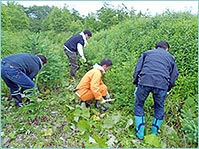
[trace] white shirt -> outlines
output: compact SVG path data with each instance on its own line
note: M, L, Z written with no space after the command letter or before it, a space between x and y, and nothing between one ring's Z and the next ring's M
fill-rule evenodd
M77 45L78 52L82 58L85 62L87 61L85 57L84 58L83 47L79 42ZM83 32L82 32L79 34L83 37L84 43L84 47L85 47L87 42L86 39L86 38Z

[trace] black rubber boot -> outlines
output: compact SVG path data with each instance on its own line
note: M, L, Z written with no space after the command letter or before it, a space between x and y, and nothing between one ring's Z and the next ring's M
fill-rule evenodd
M23 107L24 105L20 94L16 94L18 95L12 95L12 97L16 104L16 108Z

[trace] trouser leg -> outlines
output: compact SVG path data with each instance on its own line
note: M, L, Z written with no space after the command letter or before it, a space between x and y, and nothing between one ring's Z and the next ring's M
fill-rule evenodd
M156 134L157 135L159 134L158 130L159 130L163 120L164 116L164 104L167 94L167 90L162 89L154 88L152 92L153 93L154 105L154 114L152 128L152 134Z
M135 94L136 96L136 100L134 108L135 120L135 124L136 126L135 131L136 135L139 139L143 139L144 137L145 121L144 105L145 101L147 98L151 90L151 88L150 87L146 87L141 85L138 85L137 90Z
M67 56L68 57L71 68L70 73L70 77L72 77L76 78L76 73L78 69L78 65L77 60L78 54L75 52L72 53L67 50L64 48L65 53Z

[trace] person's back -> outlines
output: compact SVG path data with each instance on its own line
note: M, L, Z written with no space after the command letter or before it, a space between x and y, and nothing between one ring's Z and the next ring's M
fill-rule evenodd
M2 59L2 61L4 61L12 66L17 69L18 69L30 77L31 79L35 77L38 72L41 68L42 67L42 63L39 57L38 56L27 53L22 53L18 54L10 55Z
M77 44L79 43L84 47L86 43L85 42L83 38L80 34L76 34L73 36L68 40L64 43L65 46L73 52L77 52L75 53L79 52L77 50Z
M101 82L101 78L102 74L99 69L95 68L93 68L93 69L87 72L81 80L77 87L78 89L82 88L80 89L90 89L93 81L94 83L95 81L95 79L97 79L99 82L99 78L100 78L100 82ZM96 77L94 78L94 76L99 76L96 78Z
M172 55L164 49L163 48L159 48L157 49L146 51L143 55L144 63L142 69L140 73L139 83L138 84L146 86L154 87L163 89L167 89L169 84L170 78L170 72L175 62L175 61Z

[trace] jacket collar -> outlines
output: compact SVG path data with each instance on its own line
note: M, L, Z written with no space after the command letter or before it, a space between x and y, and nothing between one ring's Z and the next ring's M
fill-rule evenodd
M94 68L96 68L100 70L100 72L101 70L104 75L105 71L104 68L96 63L93 67Z
M42 62L40 58L38 56L40 63L40 67L41 65L40 69L41 69L43 65L42 66Z
M86 45L87 41L85 36L83 32L82 32L79 34L83 37L84 43L84 48Z

